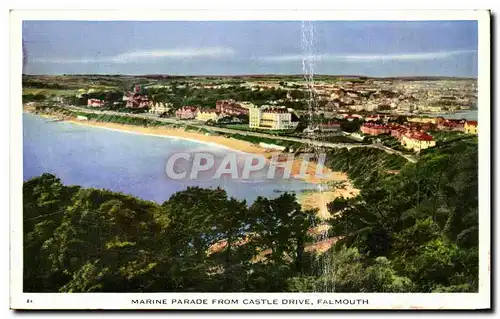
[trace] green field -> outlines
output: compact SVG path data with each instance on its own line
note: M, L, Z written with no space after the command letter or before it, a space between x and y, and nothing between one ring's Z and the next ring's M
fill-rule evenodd
M58 89L53 89L33 88L23 88L23 95L31 94L36 95L43 95L48 96L52 95L53 96L76 95L78 92L78 90Z
M83 87L81 88L85 90L85 92L80 92L79 89L59 89L41 88L37 88L27 87L23 88L23 95L30 94L36 95L39 94L48 96L52 95L53 96L75 95L79 93L86 93L90 89L91 89L97 92L114 91L120 90L119 88L111 86L97 85L93 85L89 86Z

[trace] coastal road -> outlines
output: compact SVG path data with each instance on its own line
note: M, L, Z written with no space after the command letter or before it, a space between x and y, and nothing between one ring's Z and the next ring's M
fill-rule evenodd
M65 106L65 108L81 112L96 114L101 114L123 116L145 119L153 119L168 124L189 125L221 133L235 134L272 139L277 140L288 141L306 144L319 147L330 148L345 148L349 149L356 148L375 148L386 152L386 153L398 155L413 163L417 163L417 159L414 156L406 154L400 151L392 149L382 144L340 143L330 142L312 139L282 136L259 132L239 130L206 125L196 121L186 120L179 120L171 118L161 118L153 114L138 114L110 111L88 110L90 109L74 106Z

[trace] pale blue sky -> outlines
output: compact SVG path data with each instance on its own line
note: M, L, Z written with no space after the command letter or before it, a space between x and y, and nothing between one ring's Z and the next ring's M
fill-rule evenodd
M302 74L302 57L306 54L302 46L301 21L230 21L196 22L126 21L24 21L23 26L23 37L28 58L24 73L33 74L97 74L170 74L174 75L277 74ZM314 27L315 72L321 74L341 74L379 76L450 76L477 77L477 21L417 21L413 22L361 21L318 21L312 23Z

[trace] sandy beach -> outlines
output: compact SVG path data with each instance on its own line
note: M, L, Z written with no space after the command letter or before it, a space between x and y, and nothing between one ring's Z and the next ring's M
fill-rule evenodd
M304 193L297 197L299 202L300 202L304 209L310 209L319 208L318 216L322 219L328 219L332 216L328 211L327 204L331 202L335 199L339 197L351 198L356 196L359 194L359 190L355 188L347 182L347 177L344 178L348 184L345 189L328 189L324 191L312 192Z
M182 128L156 127L149 127L88 120L78 120L72 117L66 117L61 120L80 125L91 126L106 129L138 134L190 140L242 152L263 156L269 160L273 154L279 154L279 152L273 151L263 148L256 144L245 141L218 135L205 134L191 131L186 131ZM340 196L349 197L357 195L358 191L350 183L345 173L339 172L334 172L326 168L323 169L324 175L320 178L316 176L316 163L310 162L307 168L307 175L300 178L308 183L318 184L318 191L298 194L298 200L305 209L310 209L317 208L319 217L323 219L331 217L326 207L329 202ZM302 163L301 159L295 159L293 163L291 172L292 176L299 173ZM343 182L344 187L332 189L326 186L327 183L332 181ZM51 115L43 114L38 115L49 118L62 118L57 114ZM24 111L30 113L34 113L32 108L24 106Z

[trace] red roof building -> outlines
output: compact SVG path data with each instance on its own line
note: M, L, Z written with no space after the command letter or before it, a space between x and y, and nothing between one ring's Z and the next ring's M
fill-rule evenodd
M467 121L464 125L464 132L468 134L478 134L478 122L476 121Z
M392 126L391 127L391 136L395 137L397 139L401 139L401 138L406 132L410 130L408 127L400 125L394 125Z
M88 99L87 104L88 106L95 107L100 107L104 106L104 101L98 99L90 98L92 99Z
M444 120L446 121L442 121L438 122L437 127L438 130L447 131L462 131L464 130L465 120Z
M271 107L263 110L262 113L282 114L286 114L290 112L285 108L275 107Z
M389 126L370 123L364 123L360 128L361 132L368 135L378 135L391 133L391 129L388 127Z
M196 107L192 106L183 106L175 112L176 117L179 119L193 119L196 117L198 109Z
M420 141L432 141L433 139L434 138L430 135L424 132L408 132L404 135L406 136L413 139Z
M143 108L150 107L151 103L150 99L145 95L141 95L137 93L127 95L128 98L126 102L126 107L131 108Z
M401 139L401 145L408 149L412 149L419 152L424 149L435 146L436 142L431 135L421 131L409 131L404 133Z
M127 102L126 103L126 107L129 108L148 108L152 106L152 101L150 101L148 96L144 94L141 94L142 90L141 86L139 85L135 85L133 89L133 92L126 92L124 96L123 97L123 101Z

